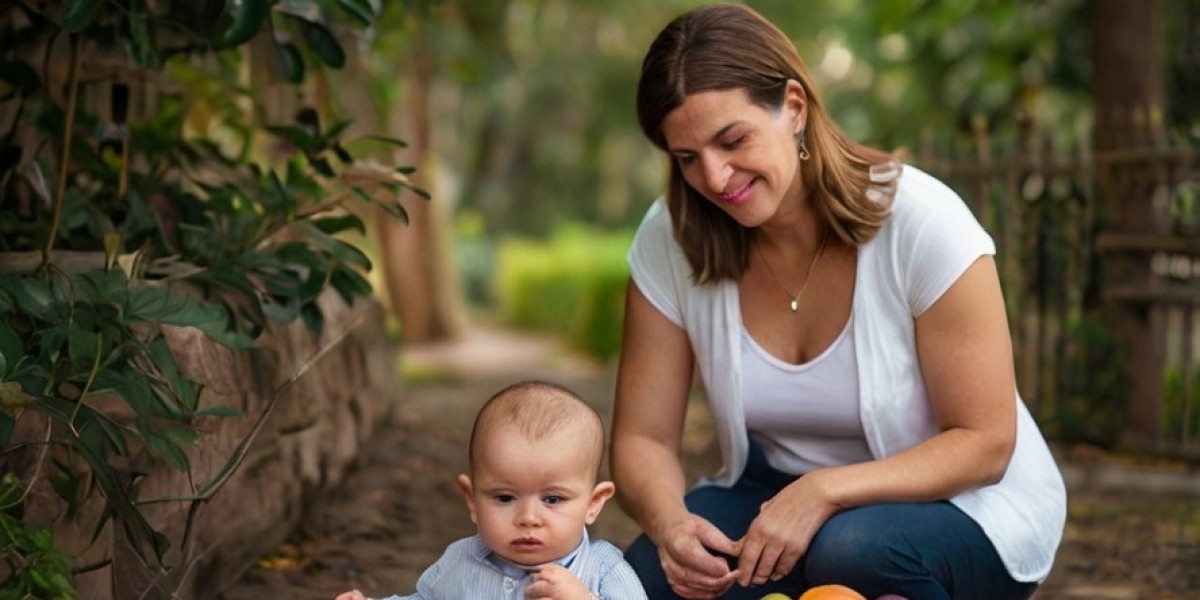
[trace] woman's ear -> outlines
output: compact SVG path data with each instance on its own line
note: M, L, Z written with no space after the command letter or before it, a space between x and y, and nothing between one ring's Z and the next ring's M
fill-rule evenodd
M592 492L587 512L585 516L585 524L592 525L598 517L608 499L610 499L615 493L615 485L610 481L603 481L596 484Z
M806 90L799 81L789 78L785 92L784 103L791 120L792 134L794 135L799 133L807 128L807 116L808 100Z
M465 474L459 474L457 478L457 482L466 502L468 508L471 521L477 525L478 523L476 508L473 495L473 486L470 477Z

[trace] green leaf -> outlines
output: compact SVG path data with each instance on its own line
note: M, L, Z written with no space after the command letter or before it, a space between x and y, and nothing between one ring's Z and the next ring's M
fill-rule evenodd
M301 270L307 272L302 283L293 292L300 298L306 301L316 297L324 289L328 282L329 273L328 260L303 243L294 242L283 245L277 249L276 254L279 258L290 263L293 270Z
M323 332L324 322L324 316L316 302L308 302L303 305L301 309L301 316L308 330L318 336Z
M192 298L186 298L178 311L163 318L162 322L175 325L196 327L216 342L234 349L247 349L256 347L255 341L229 328L229 317L224 308L219 304L203 302Z
M143 425L139 427L142 438L151 451L179 471L186 471L189 463L186 455L177 443L159 432L159 428L163 425L159 425L153 428Z
M431 200L431 194L425 190L421 188L412 185L406 184L399 184L401 188L406 189L409 191L425 200Z
M273 66L276 74L284 81L295 84L301 83L304 79L305 73L305 67L301 53L295 45L289 42L281 42L277 40L274 43Z
M113 269L109 270L98 270L83 274L79 279L89 285L91 294L87 299L91 301L100 302L111 301L122 302L129 287L129 281L122 269Z
M0 81L7 83L12 90L10 94L0 97L0 100L5 100L16 94L23 98L27 98L33 95L41 86L41 82L35 70L26 63L21 61L6 61L0 63Z
M340 143L334 143L332 148L339 160L345 165L349 165L356 161L354 158Z
M146 349L149 357L167 380L165 387L160 384L158 388L159 396L165 396L172 402L178 405L184 415L191 415L197 408L199 396L199 384L181 375L176 361L165 338L159 337L149 344Z
M35 399L25 392L20 382L16 381L4 381L0 383L0 407L7 409L13 409L22 408L31 404Z
M67 330L68 346L68 357L76 369L90 369L96 358L99 349L97 344L100 339L95 332L80 326L76 326Z
M160 62L157 45L155 28L155 19L145 11L141 3L133 1L128 8L128 31L129 35L127 48L129 53L138 64L144 67L157 67Z
M125 456L129 453L125 437L120 426L107 415L84 405L80 407L76 420L81 428L94 427L102 436L103 443L121 456Z
M101 0L64 0L63 28L67 31L73 33L78 32L85 28L91 20L96 10L101 3Z
M338 5L348 14L363 26L368 27L373 23L377 16L373 7L368 0L338 0Z
M272 0L242 0L234 2L227 2L226 5L230 10L229 18L230 24L224 31L220 31L214 43L218 49L229 49L247 42L263 28L270 16L270 11Z
M38 354L36 360L43 363L54 363L58 361L67 338L66 326L52 326L39 330L33 334L30 348L37 348Z
M53 299L48 285L40 279L13 276L8 281L0 280L0 285L6 288L9 292L18 309L29 314L35 318L46 321L54 321Z
M195 430L189 423L183 421L163 420L157 420L153 422L155 431L181 448L186 447L193 447L197 444L201 437L200 433Z
M281 302L265 295L262 304L263 312L270 318L283 323L288 323L295 319L298 315L301 307L300 301L297 297L291 296L283 297Z
M113 391L118 394L121 398L139 417L146 418L157 413L155 399L149 383L143 374L131 371L120 373L109 372L113 377L111 381L113 385Z
M401 202L397 200L387 201L379 202L378 205L391 215L407 225L410 221L407 211Z
M267 126L266 130L290 143L306 155L311 155L320 152L323 148L320 140L304 129L296 126L287 125L285 126Z
M0 379L7 377L11 369L16 369L21 359L24 355L24 347L22 342L10 325L0 320Z
M373 291L369 282L359 274L351 269L345 268L339 268L332 273L330 282L342 299L348 303L352 303L357 297L362 297L369 296Z
M333 235L348 230L353 230L361 234L366 235L366 228L361 218L353 214L349 214L341 216L313 219L313 225L326 234Z
M11 414L6 410L0 410L0 448L8 448L12 432L15 426L15 420Z
M96 482L107 500L109 506L120 519L122 524L129 528L133 550L142 558L145 559L142 549L142 542L149 542L160 564L170 544L169 540L153 528L131 501L113 470L107 463L104 457L79 439L70 437L69 442L79 453L90 466Z
M66 517L68 521L74 521L79 506L80 492L80 485L83 479L82 475L73 471L69 465L55 458L53 462L58 474L50 474L51 486L59 497L67 504Z
M345 66L346 58L344 50L331 31L322 24L307 20L297 18L300 27L301 33L309 47L324 63L333 68L339 69Z
M313 228L310 242L318 248L326 252L338 261L358 266L368 271L372 268L370 258L360 249L343 241L318 231Z
M377 135L368 135L363 138L382 142L400 148L405 148L409 145L405 141L399 138Z
M299 271L304 270L297 265L279 270L262 271L257 274L257 278L266 291L266 295L272 297L277 302L279 298L290 297L299 297L298 291L302 285L303 279Z
M347 129L353 124L353 120L343 119L336 122L328 128L321 136L328 142L337 139Z
M126 309L126 318L131 321L158 322L165 316L175 311L171 294L168 288L157 286L142 286L130 290L127 300Z
M6 315L13 311L15 305L14 301L9 294L6 293L3 287L4 283L4 279L0 279L0 316Z
M326 177L331 178L335 177L336 174L329 162L329 161L323 158L311 158L310 164L316 172Z

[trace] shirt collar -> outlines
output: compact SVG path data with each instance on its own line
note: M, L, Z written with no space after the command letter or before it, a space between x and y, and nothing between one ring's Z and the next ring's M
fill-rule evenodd
M471 552L474 557L483 562L490 564L502 572L505 576L517 579L522 579L531 571L530 567L518 565L503 558L485 545L481 536L476 534ZM569 570L575 560L581 553L583 549L589 542L589 537L586 527L582 534L580 543L574 550L563 557L553 562Z

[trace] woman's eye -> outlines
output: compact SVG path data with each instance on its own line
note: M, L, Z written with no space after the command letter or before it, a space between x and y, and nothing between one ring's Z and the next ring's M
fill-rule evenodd
M745 136L742 136L730 141L724 142L722 143L722 147L727 150L733 150L738 148L742 144L745 139Z
M696 156L688 155L686 156L677 156L676 159L681 166L688 166L696 162Z

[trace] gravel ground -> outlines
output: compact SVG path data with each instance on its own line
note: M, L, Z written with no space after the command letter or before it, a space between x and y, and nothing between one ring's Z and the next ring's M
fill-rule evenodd
M410 593L420 572L439 556L446 543L474 532L453 478L466 467L465 447L473 414L489 394L518 379L541 378L568 385L595 403L606 417L613 387L613 371L564 354L549 341L482 331L457 344L406 350L406 372L425 375L406 377L393 423L379 431L358 467L336 491L313 505L292 538L219 596L219 600L275 598L328 600L353 587L373 596ZM1034 600L1195 600L1200 598L1200 465L1143 465L1088 448L1070 448L1058 452L1070 492L1068 523L1053 571ZM702 410L692 410L684 445L692 476L708 470L716 462L715 443ZM638 527L611 502L591 532L622 546L637 536Z

